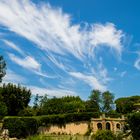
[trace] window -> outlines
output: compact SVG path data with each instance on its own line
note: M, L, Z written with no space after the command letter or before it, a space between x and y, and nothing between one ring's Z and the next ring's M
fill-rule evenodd
M110 123L108 121L106 124L106 129L109 130L110 130Z
M99 123L98 122L97 127L99 130L102 130L102 125L103 124Z
M119 123L117 123L116 126L116 128L120 130L120 128L121 128Z

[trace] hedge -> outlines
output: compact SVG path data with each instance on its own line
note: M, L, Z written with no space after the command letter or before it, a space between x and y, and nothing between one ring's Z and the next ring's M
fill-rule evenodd
M8 118L4 118L3 128L6 129L10 130L9 131L9 135L10 137L25 138L27 136L32 135L36 133L37 133L38 127L39 127L38 122L35 118L27 117L6 117Z
M52 115L40 116L39 123L40 121L40 125L56 124L62 126L60 125L65 125L67 123L73 122L86 121L90 121L91 118L98 118L100 115L100 113L86 112L82 112L84 113L72 113L64 114Z
M120 113L106 113L105 115L106 117L117 118L122 117L122 114Z
M67 123L73 122L86 121L90 121L91 118L96 118L100 116L100 113L86 112L82 112L84 113L72 113L66 114L50 115L42 116L24 117L6 117L4 118L3 127L4 129L8 129L10 137L24 138L30 135L36 134L39 126L47 126L53 124L53 125L55 124L60 126L64 126Z

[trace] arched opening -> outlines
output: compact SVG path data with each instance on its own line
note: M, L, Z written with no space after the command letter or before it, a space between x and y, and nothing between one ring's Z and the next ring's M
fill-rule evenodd
M117 123L116 126L116 127L119 131L121 127L119 123Z
M109 130L110 130L110 123L108 121L106 124L106 129Z
M97 125L98 130L102 130L102 125L103 124L99 123Z

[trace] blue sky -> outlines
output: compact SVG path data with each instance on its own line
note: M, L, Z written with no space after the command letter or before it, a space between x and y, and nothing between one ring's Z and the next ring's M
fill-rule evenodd
M87 99L92 89L98 89L102 91L109 90L116 96L116 98L124 96L139 95L140 93L140 37L140 18L139 9L140 1L138 0L91 0L72 0L68 1L64 0L34 0L30 1L26 0L0 0L0 54L3 55L7 63L7 74L3 80L6 83L11 82L16 84L19 83L31 89L33 94L38 94L42 95L47 94L50 96L55 96L59 97L67 95L78 95L83 99Z

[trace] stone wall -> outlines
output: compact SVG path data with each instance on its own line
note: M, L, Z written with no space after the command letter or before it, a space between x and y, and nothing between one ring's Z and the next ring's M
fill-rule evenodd
M125 123L125 119L123 115L121 118L115 118L105 117L104 113L103 115L99 117L101 118L92 118L91 121L87 122L89 121L81 122L69 123L64 126L61 127L57 125L52 125L49 127L41 127L39 128L39 132L45 134L70 134L74 135L77 134L81 134L81 135L85 134L88 130L90 128L93 133L95 133L99 130L110 130L114 133L118 133L122 131Z
M78 134L84 135L88 130L89 123L87 122L78 122L74 123L69 123L64 126L61 127L57 125L53 125L49 127L41 127L39 128L39 132L45 134L69 134L73 135Z

